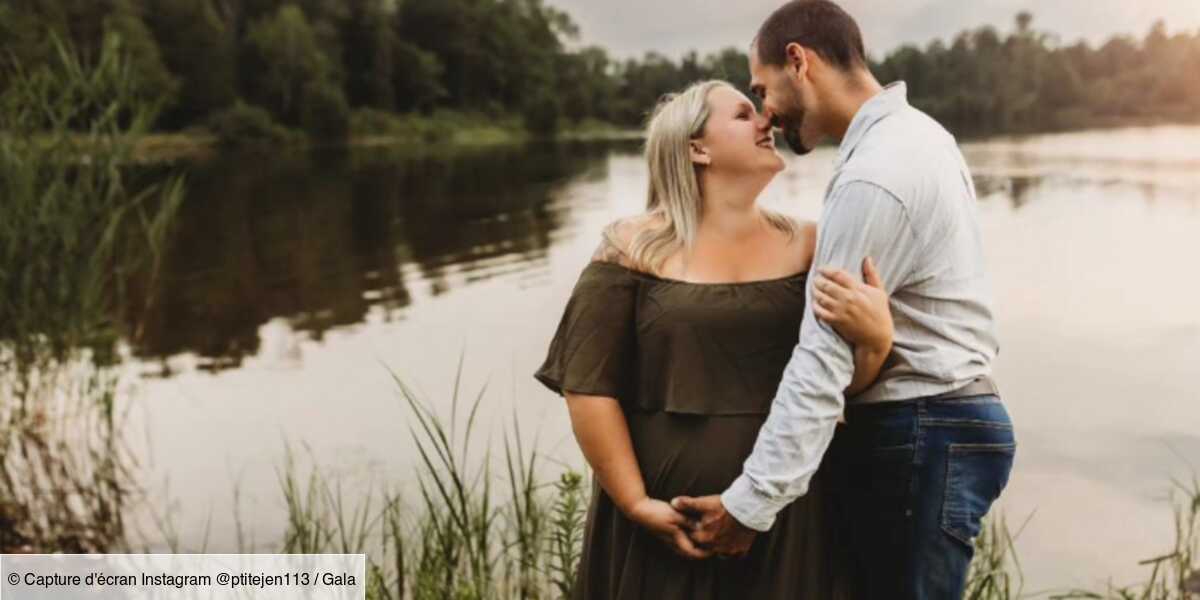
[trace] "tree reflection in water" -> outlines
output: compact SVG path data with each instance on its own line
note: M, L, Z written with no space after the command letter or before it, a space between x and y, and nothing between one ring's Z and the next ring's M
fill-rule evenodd
M292 328L318 340L332 328L359 323L374 309L390 320L400 317L413 300L412 285L424 282L435 296L456 286L539 266L555 232L563 227L569 206L553 206L555 190L577 177L603 177L609 144L531 144L480 148L467 151L416 153L399 149L364 149L293 154L232 156L191 167L186 199L158 285L158 300L144 317L144 336L134 342L134 354L145 360L162 359L163 375L170 374L165 358L184 353L198 355L205 370L234 369L260 349L259 328L272 319L284 318Z

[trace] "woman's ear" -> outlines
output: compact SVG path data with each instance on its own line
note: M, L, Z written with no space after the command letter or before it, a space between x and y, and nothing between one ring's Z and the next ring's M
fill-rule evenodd
M689 152L691 160L694 164L705 166L711 164L711 157L704 145L697 140L689 140Z

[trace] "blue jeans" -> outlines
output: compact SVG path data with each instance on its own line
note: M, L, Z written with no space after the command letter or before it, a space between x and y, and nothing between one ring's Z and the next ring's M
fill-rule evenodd
M1015 453L1015 442L1011 420L997 395L984 395L960 398L928 399L847 407L845 425L839 426L827 456L830 464L840 538L861 593L858 597L871 600L937 600L962 598L968 567L974 554L973 538L980 533L981 520L1007 483Z

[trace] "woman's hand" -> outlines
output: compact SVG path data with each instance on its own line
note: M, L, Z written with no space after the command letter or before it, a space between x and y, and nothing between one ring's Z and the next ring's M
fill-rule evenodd
M687 534L690 523L687 517L675 509L667 502L645 497L632 505L625 513L634 522L645 529L673 550L677 554L688 559L704 559L711 557L711 552L696 547Z
M854 345L868 348L877 353L886 354L891 350L893 334L893 323L888 302L889 297L870 257L863 261L863 283L843 270L822 268L814 286L814 312L817 317L834 328L837 333Z
M602 488L626 517L652 534L681 556L694 559L709 558L711 552L697 548L686 534L690 526L688 519L665 502L649 499L634 452L626 418L617 399L611 397L575 394L567 391L566 399L573 429L583 454L594 471Z

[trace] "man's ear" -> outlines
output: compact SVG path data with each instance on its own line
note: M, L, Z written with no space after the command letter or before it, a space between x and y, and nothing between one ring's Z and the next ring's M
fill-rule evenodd
M792 42L785 47L785 54L787 61L787 65L791 72L799 79L805 78L809 66L807 54L804 47L798 43Z
M711 164L711 156L708 152L707 148L697 140L689 140L689 152L692 163L695 164L705 166Z

